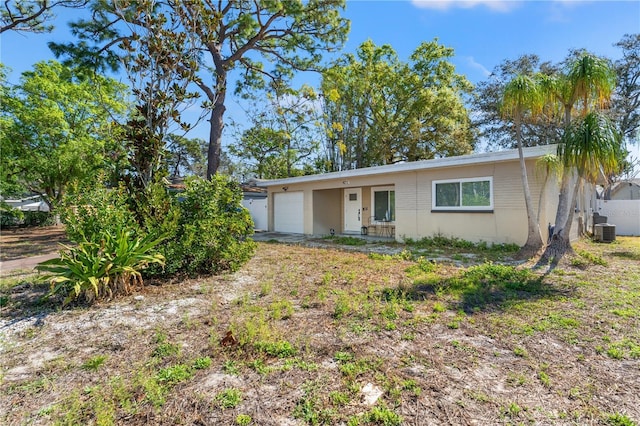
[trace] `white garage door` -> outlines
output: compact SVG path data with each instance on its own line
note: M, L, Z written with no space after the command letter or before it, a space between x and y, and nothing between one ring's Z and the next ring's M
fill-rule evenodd
M274 194L274 229L276 232L297 233L304 233L303 195L303 192L290 192L288 193L278 193Z

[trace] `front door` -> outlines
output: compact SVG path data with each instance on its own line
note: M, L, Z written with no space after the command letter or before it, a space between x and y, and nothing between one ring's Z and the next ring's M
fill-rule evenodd
M362 224L362 216L361 211L362 207L361 196L361 188L344 189L344 232L346 233L353 232L360 233Z

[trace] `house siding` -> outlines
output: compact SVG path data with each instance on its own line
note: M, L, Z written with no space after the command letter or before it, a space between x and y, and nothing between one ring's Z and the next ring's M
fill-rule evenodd
M527 236L527 217L517 154L511 152L508 156L501 152L495 156L481 155L405 164L288 179L265 183L271 196L285 185L289 191L305 191L305 233L325 234L332 228L339 232L343 232L344 220L343 193L345 188L362 188L362 225L366 226L373 213L371 191L373 187L392 186L395 191L395 235L398 240L410 238L415 240L436 235L459 238L475 242L524 244ZM491 176L493 183L493 211L465 212L432 212L432 181L438 180L475 178ZM535 214L538 214L538 204L542 192L544 204L541 209L539 222L544 240L548 236L547 225L554 222L558 198L558 179L549 178L543 193L544 176L537 173L535 165L537 157L555 148L538 148L526 160L529 183ZM589 206L585 204L577 215L587 217ZM571 234L577 237L577 225ZM339 224L331 226L337 222L339 216Z

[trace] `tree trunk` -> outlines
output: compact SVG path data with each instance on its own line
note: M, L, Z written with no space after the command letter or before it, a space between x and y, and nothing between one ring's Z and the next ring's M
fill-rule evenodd
M565 170L562 181L558 207L556 218L556 222L551 240L547 246L540 260L541 263L547 263L550 261L555 264L567 253L571 253L573 251L570 240L570 234L573 220L575 199L577 194L578 186L576 181L572 188L571 184L574 180L575 171L569 171Z
M516 138L517 140L523 190L527 215L528 230L527 239L524 246L519 251L517 256L520 258L528 258L534 255L543 247L543 243L540 230L539 224L536 218L532 202L525 162L522 146L520 131L520 123L516 123Z
M542 210L546 207L546 202L545 197L544 197L549 176L549 172L547 171L544 179L539 197L538 204L538 208L537 212L536 219L539 225Z
M210 125L209 144L207 154L207 172L206 176L208 180L217 173L220 165L222 145L222 135L224 124L224 114L226 110L225 104L227 85L227 64L222 58L219 47L214 44L209 44L208 48L213 60L215 67L215 87L213 88L207 86L202 83L198 84L205 93L213 106L210 116Z
M226 107L224 105L224 101L219 102L221 95L219 95L211 112L210 119L210 127L209 142L207 154L207 179L216 174L220 165L222 133L224 123L223 118Z

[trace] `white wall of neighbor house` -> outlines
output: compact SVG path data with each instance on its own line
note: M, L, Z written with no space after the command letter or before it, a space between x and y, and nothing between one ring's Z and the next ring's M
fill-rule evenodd
M640 236L640 200L597 200L597 210L600 215L607 217L607 223L611 224L616 226L616 235L636 236Z
M640 184L633 182L620 182L616 186L612 192L611 197L612 200L640 200Z
M259 230L268 230L268 211L267 198L246 198L242 200L242 205L249 210L251 216L254 223L254 229Z

